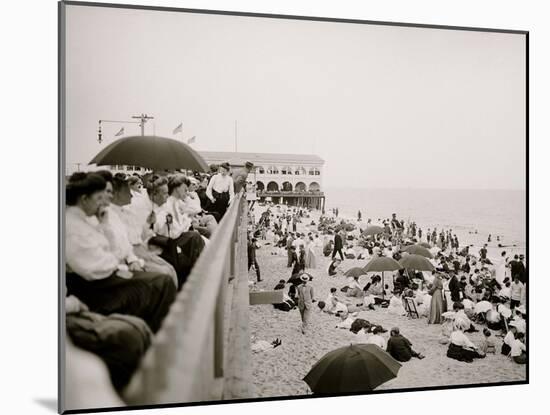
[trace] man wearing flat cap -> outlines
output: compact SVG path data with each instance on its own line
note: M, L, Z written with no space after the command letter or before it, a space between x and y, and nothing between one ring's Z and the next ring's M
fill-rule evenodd
M251 161L247 161L243 168L234 170L232 176L234 184L234 191L237 195L242 189L246 187L246 183L248 174L254 169L254 165Z

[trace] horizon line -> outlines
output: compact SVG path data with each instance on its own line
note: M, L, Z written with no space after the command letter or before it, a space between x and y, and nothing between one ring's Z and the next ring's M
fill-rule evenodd
M327 189L339 189L362 190L444 190L448 191L448 190L489 191L499 190L500 191L521 191L525 192L527 190L524 188L485 188L451 187L447 188L439 187L358 187L346 185L347 186L329 186L325 185L323 192Z

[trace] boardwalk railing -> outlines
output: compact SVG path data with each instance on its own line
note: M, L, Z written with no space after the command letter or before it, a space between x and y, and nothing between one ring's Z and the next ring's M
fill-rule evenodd
M249 297L247 263L247 207L245 198L237 196L196 263L182 290L178 295L146 355L123 395L126 402L130 405L161 404L228 399L252 398L250 361L251 355L248 316Z

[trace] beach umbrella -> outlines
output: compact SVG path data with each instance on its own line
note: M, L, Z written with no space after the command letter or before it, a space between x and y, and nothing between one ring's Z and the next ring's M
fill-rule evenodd
M436 269L431 262L426 257L419 255L414 254L410 254L402 257L399 262L403 268L419 271L432 271Z
M492 304L488 301L480 301L475 305L474 310L475 314L484 313L492 309Z
M355 226L353 224L349 223L348 223L344 225L343 224L344 229L349 232L353 231L354 229L355 231Z
M345 276L352 277L359 277L367 274L362 267L355 267L348 269L344 274Z
M379 226L373 225L368 227L363 231L362 235L365 236L373 236L384 232L384 228Z
M432 247L429 243L425 242L419 242L417 245L421 246L428 249L431 249Z
M376 345L368 344L356 344L337 349L328 353L317 362L303 379L314 393L321 394L362 392L372 391L380 385L396 377L401 366L393 357Z
M370 260L362 269L366 272L374 272L395 271L403 268L399 262L394 259L390 257L384 257L376 257Z
M384 271L395 271L403 268L398 261L390 257L375 257L368 262L363 269L366 272L382 272L382 286L385 287L384 276ZM384 299L384 293L383 296Z
M422 246L418 245L411 245L406 247L402 248L402 251L411 254L420 255L431 259L434 257L433 256L428 249Z
M89 164L106 165L129 165L138 166L154 170L172 170L183 169L204 172L209 171L209 167L201 156L193 149L189 145L177 140L155 136L129 136L117 140L106 147L95 156Z

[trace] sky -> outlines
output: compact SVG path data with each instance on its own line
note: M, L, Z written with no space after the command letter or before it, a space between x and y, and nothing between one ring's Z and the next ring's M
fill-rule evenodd
M196 135L195 150L235 151L235 121L237 125L237 150L246 152L316 154L325 160L323 182L325 187L488 189L526 189L525 36L512 34L308 21L107 8L67 5L66 60L66 164L70 170L78 163L87 164L103 147L116 139L114 135L124 125L126 135L140 135L137 124L103 124L103 145L97 142L98 119L131 120L131 116L145 113L156 118L146 124L146 133L185 140ZM183 134L173 135L173 129L183 122Z

